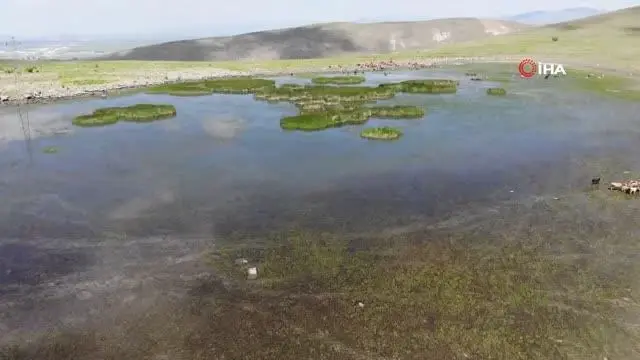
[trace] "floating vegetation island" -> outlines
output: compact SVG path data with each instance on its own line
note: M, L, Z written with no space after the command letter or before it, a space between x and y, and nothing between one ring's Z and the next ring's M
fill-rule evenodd
M146 92L150 94L165 94L177 96L194 96L209 95L214 93L235 94L247 94L275 88L275 81L273 80L251 78L248 77L207 80L166 84L149 88Z
M299 114L282 118L280 122L281 128L287 130L314 131L348 125L365 124L370 117L397 119L413 119L422 118L426 111L420 106L387 106L375 105L375 101L391 99L399 93L432 94L448 94L457 92L458 81L445 79L436 79L414 80L382 84L375 86L357 86L367 80L362 76L334 76L312 78L312 84L282 84L279 88L274 80L240 77L166 84L148 88L147 93L180 96L199 96L217 93L226 94L252 94L256 100L272 102L290 102L298 108ZM121 120L128 121L147 121L175 115L175 109L169 105L137 105L129 108L110 108L97 110L94 114L78 116L73 124L80 126L95 126L111 124Z
M290 130L315 131L347 125L357 125L366 123L371 116L371 111L367 109L361 108L356 110L337 112L320 112L304 114L282 118L280 122L281 129Z
M378 140L394 140L400 138L403 134L399 129L391 127L386 126L384 127L379 127L363 129L360 134L362 138Z
M376 87L358 86L335 86L315 85L297 86L289 85L257 92L253 97L258 100L277 102L284 101L293 103L299 110L299 115L286 117L281 120L281 128L288 130L315 131L348 125L362 124L372 117L398 119L422 118L425 114L425 110L417 106L367 106L368 103L374 103L378 100L392 99L398 93L453 93L457 91L457 82L452 80L412 80L398 83L382 84Z
M366 108L371 110L372 113L371 117L390 118L422 118L425 114L424 108L419 107L415 106L395 105L397 106L377 106Z
M488 95L501 96L502 96L506 95L507 91L503 88L490 88L486 91Z
M379 85L380 88L393 89L397 92L410 93L424 93L422 94L431 93L435 94L442 93L456 93L459 82L455 80L441 79L429 79L425 80L410 80L397 83L388 83Z
M119 121L138 122L147 122L174 117L177 113L174 105L162 104L137 104L126 107L113 107L98 109L91 114L78 116L72 121L73 125L84 127L102 126L114 124Z
M318 77L312 78L312 83L317 84L333 84L340 85L359 84L364 83L366 80L364 76L334 76L332 77Z

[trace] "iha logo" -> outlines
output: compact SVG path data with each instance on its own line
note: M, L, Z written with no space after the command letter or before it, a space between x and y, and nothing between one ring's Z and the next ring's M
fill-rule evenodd
M541 75L545 76L552 75L557 75L559 74L566 75L566 72L562 64L546 63L540 62L536 62L530 58L526 58L520 62L518 70L522 77L526 78L530 78L536 75Z

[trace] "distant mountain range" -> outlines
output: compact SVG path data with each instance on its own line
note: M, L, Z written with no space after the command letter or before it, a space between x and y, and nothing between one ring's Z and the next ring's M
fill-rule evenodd
M335 56L354 52L371 53L400 50L431 49L445 43L479 40L485 37L518 31L531 26L541 26L575 20L605 13L601 10L585 7L578 7L554 11L538 11L519 14L496 20L471 18L427 19L419 21L393 21L389 18L361 19L352 23L335 23L311 25L235 34L233 29L222 30L218 28L183 31L192 35L171 34L104 36L57 35L46 39L16 39L18 44L11 44L11 36L0 36L0 59L15 58L39 58L57 59L90 58L163 60L216 60L301 58ZM425 37L424 33L433 35Z
M531 25L544 25L568 21L576 20L578 19L605 13L606 11L593 8L583 7L577 7L554 11L537 11L519 14L504 18L507 20L518 22Z
M530 26L511 21L470 18L446 18L424 21L384 22L376 23L329 23L270 30L227 36L168 42L118 52L103 58L111 60L146 60L201 61L253 60L298 59L331 57L350 54L389 53L401 51L433 49L445 44L477 40L523 30Z

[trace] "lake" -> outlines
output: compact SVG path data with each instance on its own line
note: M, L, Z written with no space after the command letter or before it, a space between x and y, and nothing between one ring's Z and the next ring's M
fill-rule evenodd
M175 276L191 276L208 270L194 259L216 243L252 242L286 229L298 228L355 237L414 232L437 234L467 234L485 239L526 236L562 236L563 251L586 251L588 240L635 233L629 219L639 207L637 202L590 187L591 178L600 175L605 183L627 177L640 168L640 144L639 105L570 89L569 79L559 78L529 80L516 78L507 84L507 97L487 96L486 89L500 84L470 80L455 70L428 70L367 75L367 84L425 78L452 78L461 80L458 94L402 95L379 103L425 106L427 114L420 120L371 119L365 126L387 125L401 127L405 136L393 142L364 140L358 135L363 126L349 126L317 132L287 132L279 128L280 117L297 114L293 104L258 102L250 95L216 95L196 97L139 94L110 98L72 101L29 108L31 139L27 141L14 107L0 110L0 235L0 308L5 314L0 320L0 329L8 338L26 330L81 322L96 314L96 307L107 302L130 305L154 296L164 296L181 287ZM171 103L177 108L177 117L147 124L123 123L97 128L72 127L72 117L103 107L132 105L138 103ZM280 77L278 83L307 83L309 79ZM49 155L42 150L54 146L58 151Z

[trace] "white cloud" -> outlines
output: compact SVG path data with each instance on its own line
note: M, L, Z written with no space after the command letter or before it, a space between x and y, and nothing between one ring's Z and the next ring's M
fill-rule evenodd
M31 139L36 137L70 133L73 129L69 117L64 114L51 109L42 108L29 110L24 116L22 122L15 107L0 110L0 144L15 140L25 140L25 129L30 129ZM29 121L26 121L27 117Z
M209 119L205 119L202 124L204 131L214 138L221 139L232 139L239 135L246 125L246 120L241 119L230 116L226 117L217 117Z

